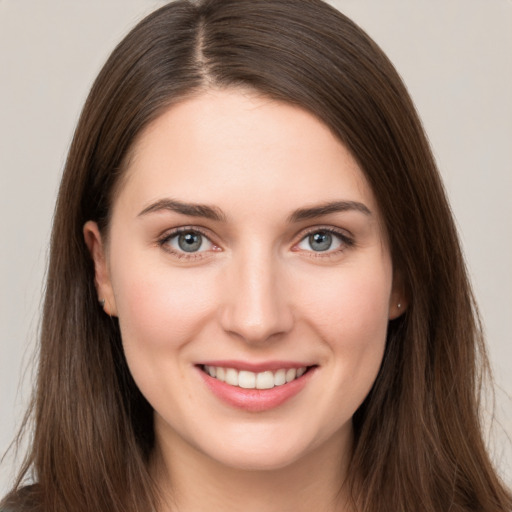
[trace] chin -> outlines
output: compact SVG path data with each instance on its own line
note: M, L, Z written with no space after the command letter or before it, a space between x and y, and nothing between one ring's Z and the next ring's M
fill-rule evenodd
M289 425L286 429L276 432L275 425L267 424L265 428L253 429L246 428L240 436L231 434L213 443L209 442L200 447L202 453L221 466L242 471L254 472L261 471L276 471L284 469L289 469L296 465L305 466L304 461L325 460L338 453L340 457L343 450L351 444L352 436L351 421L347 429L343 428L333 432L319 428L314 432L307 429L303 430L299 428L291 429Z
M236 450L231 449L217 456L210 455L216 462L226 467L239 471L255 472L264 471L277 471L292 466L301 459L301 455L294 450L286 451L281 451L273 449L267 449L259 445L257 450Z

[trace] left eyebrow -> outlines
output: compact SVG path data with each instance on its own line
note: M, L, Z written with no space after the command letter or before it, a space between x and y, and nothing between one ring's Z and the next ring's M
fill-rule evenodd
M372 216L372 213L368 207L362 203L354 201L334 201L306 208L301 208L296 210L289 216L288 221L290 223L294 223L319 217L334 213L350 211L354 211L362 213L368 216Z

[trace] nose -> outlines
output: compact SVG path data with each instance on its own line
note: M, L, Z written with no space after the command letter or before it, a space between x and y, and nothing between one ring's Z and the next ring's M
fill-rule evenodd
M221 326L225 332L238 337L250 344L260 344L278 338L291 330L294 322L290 299L287 295L286 277L276 258L269 254L262 254L262 250L256 249L249 254L242 255L232 261L223 277L222 288L222 298L219 310Z

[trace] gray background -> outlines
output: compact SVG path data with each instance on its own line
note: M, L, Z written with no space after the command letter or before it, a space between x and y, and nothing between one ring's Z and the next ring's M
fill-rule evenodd
M429 136L451 200L487 332L490 354L497 384L496 415L501 424L490 437L494 455L507 481L512 484L512 450L507 435L512 432L512 205L511 147L512 143L512 1L508 0L340 0L331 2L361 25L385 50L407 83ZM145 0L0 0L0 238L2 245L0 264L0 454L6 449L12 439L27 402L33 373L30 364L34 354L52 213L59 178L79 112L94 77L116 43L140 18L164 2ZM14 463L9 458L0 467L0 495L7 489Z

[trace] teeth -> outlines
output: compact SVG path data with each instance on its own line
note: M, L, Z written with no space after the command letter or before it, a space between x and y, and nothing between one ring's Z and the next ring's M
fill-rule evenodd
M274 375L274 386L278 386L282 385L286 383L286 370L284 369L279 369Z
M243 388L250 389L254 389L256 386L256 374L252 372L246 371L240 371L238 374L238 386Z
M204 371L211 376L230 385L240 387L246 389L270 389L276 386L280 386L290 382L302 376L306 372L307 367L284 369L280 369L274 372L270 371L266 371L257 373L244 370L238 371L232 368L210 366L204 365Z
M270 389L274 387L275 383L274 374L270 371L266 371L257 374L256 379L256 389Z
M238 380L239 375L237 370L231 368L227 368L229 369L226 369L225 378L225 382L233 386L238 386L239 383Z
M289 382L295 379L296 377L296 369L288 369L286 372L286 382Z
M225 368L221 367L216 367L216 378L224 382L225 382Z

